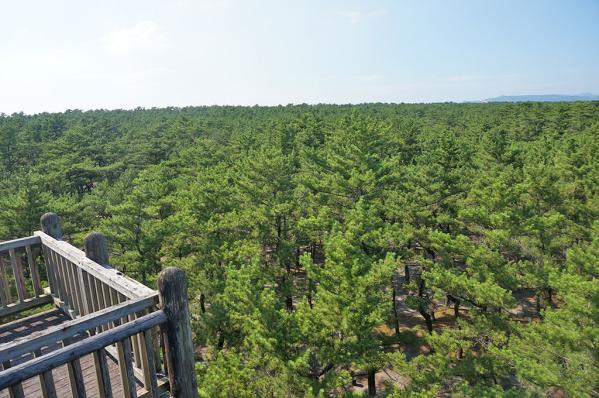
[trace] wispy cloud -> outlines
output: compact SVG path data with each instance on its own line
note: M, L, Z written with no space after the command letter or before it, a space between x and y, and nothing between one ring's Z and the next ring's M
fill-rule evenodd
M114 52L123 53L127 53L135 51L147 51L158 50L166 47L167 43L167 35L160 25L153 21L141 21L131 26L114 30L105 35L101 40L108 49Z
M370 19L382 17L388 15L388 10L381 8L366 10L361 10L343 11L338 14L345 19L348 23L353 24L358 24L366 21Z

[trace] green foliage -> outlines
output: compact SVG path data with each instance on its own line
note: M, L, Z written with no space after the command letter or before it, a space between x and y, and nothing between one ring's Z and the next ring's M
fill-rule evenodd
M2 240L30 235L37 227L40 214L53 210L62 216L66 237L78 244L90 230L102 230L109 238L113 266L153 287L160 269L173 265L185 269L189 281L192 323L199 354L197 369L201 397L298 397L361 396L357 383L368 375L400 374L404 382L390 381L378 396L402 397L465 396L597 396L599 389L599 223L599 102L579 103L390 105L386 104L255 107L199 107L0 116L0 236Z

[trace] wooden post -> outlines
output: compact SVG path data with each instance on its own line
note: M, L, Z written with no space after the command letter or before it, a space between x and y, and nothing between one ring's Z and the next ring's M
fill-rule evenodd
M42 231L43 232L57 240L62 240L62 233L61 228L60 219L57 214L51 212L43 214L40 219Z
M58 274L58 266L54 263L53 252L42 245L43 256L51 292L54 297L59 298L63 303L66 299L62 279ZM60 240L62 239L62 235L60 219L56 213L48 212L41 216L40 221L42 232L50 236L55 239Z
M187 285L185 274L180 268L168 267L159 274L157 282L160 296L161 307L167 317L167 321L164 326L166 334L165 344L167 361L169 372L169 385L172 396L176 398L198 398L195 374L194 351L188 306Z
M85 237L84 242L84 249L86 256L95 262L103 266L109 266L109 256L107 240L104 234L97 232L92 232Z

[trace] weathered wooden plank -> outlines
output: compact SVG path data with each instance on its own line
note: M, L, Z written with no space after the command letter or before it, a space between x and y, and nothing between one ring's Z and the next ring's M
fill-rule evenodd
M14 248L9 250L10 259L16 286L19 301L22 302L27 298L27 294L26 289L25 280L22 267L22 263L20 257L16 253Z
M131 341L128 337L117 343L117 347L121 347L119 350L119 364L121 367L121 371L124 371L126 382L123 378L123 386L124 394L125 398L137 398L137 390L134 373L133 366L131 345Z
M65 270L64 266L63 259L60 254L53 251L52 254L56 268L57 272L57 279L62 291L61 299L66 314L68 314L71 318L75 318L75 310L73 309L72 300L71 287L69 282L68 275Z
M50 292L53 296L59 298L57 282L56 281L51 261L50 249L42 245L41 250L42 248L42 256L46 270ZM46 289L43 290L46 292Z
M107 363L106 352L103 348L94 352L94 359L99 395L101 397L112 398L112 390L108 365Z
M96 286L97 293L98 305L100 309L103 309L108 307L105 297L104 292L104 284L100 281L98 279L94 278L94 279ZM101 325L101 331L104 331L110 329L111 325L109 324L104 324L106 325Z
M130 356L130 345L122 341L118 341L116 346L120 377L123 388L124 398L131 398L130 391L132 387L130 384L129 372L130 364L127 363L127 358L129 355L129 362L131 361ZM108 287L107 298L112 305L119 302L118 292L115 290ZM114 327L120 326L122 322L122 318L120 318L113 321Z
M36 231L35 235L40 237L43 244L49 247L58 254L77 265L82 267L84 271L88 272L104 283L115 289L120 293L130 298L151 295L155 291L138 282L124 275L114 268L107 268L87 258L84 252L72 246L66 242L56 240L40 231Z
M3 258L0 256L0 293L2 301L2 305L5 306L9 305L12 301L11 293L10 288L8 281L8 276L6 272L6 266Z
M64 301L67 306L72 314L71 316L74 318L79 315L72 278L69 268L68 261L63 257L60 254L56 253L57 261L59 265L60 273L60 277L64 282L66 293Z
M52 302L52 297L47 295L43 295L35 298L26 299L22 302L10 304L0 309L0 318L6 316L10 315L29 309L46 304Z
M22 303L26 298L25 282L22 270L22 265L20 259L17 255L14 249L10 249L9 252L11 266L13 273L18 299Z
M79 334L97 326L118 320L124 315L133 312L143 310L156 304L157 296L133 300L89 314L65 323L14 340L8 343L0 344L0 362L2 362L39 349L43 347Z
M37 266L34 255L30 244L25 247L27 256L28 264L30 271L33 289L35 296L38 297L43 293L41 286L41 282L38 271Z
M42 391L43 398L57 398L54 382L53 376L51 371L47 371L40 374L40 383ZM34 350L34 357L41 357L42 353L41 349Z
M152 339L153 331L154 330L150 329L143 332L143 348L145 353L144 358L144 388L149 392L153 398L158 398L159 396L158 388L157 383L157 374L155 365L154 350L153 342Z
M159 327L152 329L153 341L153 348L155 368L158 371L164 374L167 374L163 370L162 366L161 357L161 335Z
M135 363L134 363L136 368L141 370L143 365L140 359L141 353L140 344L140 340L139 335L133 335L135 336L131 336L131 342L134 354L135 359ZM129 314L128 317L128 321L130 321L136 319L136 314Z
M79 358L76 358L71 361L67 363L67 367L68 371L71 389L73 398L86 398L86 393L83 375ZM71 343L71 339L67 338L62 341L63 347L67 347Z
M167 318L163 310L159 310L150 314L123 325L118 326L108 332L89 337L83 340L44 355L13 367L0 373L0 390L7 388L16 384L26 379L33 377L71 361L74 358L79 358L109 345L127 338L132 335L148 329L160 324L166 322Z
M88 296L90 288L89 284L87 282L87 278L84 276L84 271L80 267L76 267L76 270L80 294L81 303L82 307L83 314L88 314L92 311Z
M79 285L79 279L78 274L76 268L78 268L76 265L69 261L64 261L66 269L68 273L70 282L72 287L73 303L77 313L77 316L81 316L85 314L81 297L81 289Z
M24 394L21 382L19 381L20 382L14 384L9 387L9 394L10 398L24 398ZM2 363L4 371L6 371L11 368L11 364L10 360Z
M64 276L62 272L61 267L59 260L59 255L54 251L49 248L49 260L52 266L54 272L54 276L57 286L57 291L59 299L68 307L68 293L66 287Z
M29 246L39 245L41 242L40 236L31 236L29 237L21 238L13 240L8 241L0 242L0 253L6 252L12 250Z
M98 292L96 286L96 282L95 278L88 273L83 273L82 271L83 278L86 279L87 293L86 292L87 299L86 297L88 307L90 313L95 312L100 310Z

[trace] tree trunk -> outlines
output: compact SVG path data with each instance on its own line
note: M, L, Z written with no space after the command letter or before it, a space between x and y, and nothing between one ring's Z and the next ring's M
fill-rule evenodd
M425 310L422 305L419 305L418 310L425 320L425 321L429 334L433 334L433 326L432 319L429 313L425 311Z
M454 315L454 317L455 319L459 318L459 310L460 300L451 295L448 294L446 297L447 297L447 306L452 305L453 305Z
M556 306L553 300L553 289L550 287L548 287L547 290L547 299L549 303L549 305L553 308L557 307Z
M224 347L225 340L224 335L225 334L221 331L219 331L218 334L217 348L220 350L222 350Z
M205 306L205 297L204 293L201 293L199 299L201 312L203 315L206 311Z
M375 377L376 373L376 369L369 369L368 372L368 395L372 397L376 396L376 381Z
M409 283L410 281L410 272L408 264L404 265L404 271L405 279L405 283Z
M424 318L429 334L433 334L433 329L432 318L422 303L424 294L425 286L425 282L421 278L418 287L418 293L419 299L418 310L421 315Z
M454 315L455 319L459 318L459 309L460 301L455 299L454 300Z
M394 278L392 276L391 284L392 282L392 305L394 317L395 329L396 335L400 335L400 329L399 318L397 310L396 301L396 291L394 282Z

